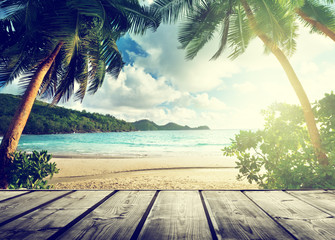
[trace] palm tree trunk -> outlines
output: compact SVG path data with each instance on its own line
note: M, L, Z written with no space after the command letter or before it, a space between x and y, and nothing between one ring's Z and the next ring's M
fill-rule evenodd
M335 41L335 32L330 29L326 26L319 22L311 18L300 9L296 9L295 12L303 19L307 22L309 23L323 33L334 41Z
M24 94L6 133L3 138L0 147L0 189L6 189L8 186L8 177L5 170L11 163L11 155L17 148L20 137L25 126L29 116L40 87L44 78L51 66L64 43L60 41L52 53L41 63L36 72L31 80L27 89Z
M303 110L305 119L312 144L314 148L318 162L322 165L327 166L329 163L328 159L326 155L322 149L320 136L312 109L310 103L306 94L293 68L289 61L285 55L271 39L266 36L263 32L258 29L256 20L250 7L246 0L240 0L250 23L251 28L263 42L271 51L275 56L280 63L284 70L289 80L297 95Z

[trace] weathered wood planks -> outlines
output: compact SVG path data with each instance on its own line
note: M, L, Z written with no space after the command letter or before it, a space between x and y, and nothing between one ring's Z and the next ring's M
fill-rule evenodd
M250 190L242 191L217 191L213 190L203 191L136 191L48 191L0 191L0 239L137 239L335 239L335 194L334 190L284 191L254 191Z
M138 238L141 239L212 239L211 233L208 224L206 217L198 191L160 191L158 196Z
M328 212L330 214L335 215L335 194L332 193L328 191L312 190L308 190L310 191L288 191L290 194L320 209L320 210Z
M32 211L36 208L48 202L53 201L57 199L62 196L71 193L68 191L35 191L28 194L23 195L19 197L8 200L0 203L0 213L1 211L0 220L0 226L6 223L15 217L30 211Z
M2 191L0 195L0 202L3 201L22 195L29 193L29 191L22 191L8 190L4 190L6 191Z
M245 194L252 199L255 203L283 226L298 239L333 239L335 235L335 218L332 216L291 195L282 191L246 191Z
M155 191L119 191L100 206L93 211L70 229L60 236L60 239L130 239L155 193Z
M92 194L92 191L78 191L65 196L53 202L19 218L1 227L0 228L0 239L45 239L49 237L65 226L86 210L95 204L110 193L110 191L97 191Z
M249 199L242 193L238 191L203 191L204 198L209 206L210 217L215 220L217 227L216 232L222 239L292 239L294 238L290 235L274 221L260 209Z

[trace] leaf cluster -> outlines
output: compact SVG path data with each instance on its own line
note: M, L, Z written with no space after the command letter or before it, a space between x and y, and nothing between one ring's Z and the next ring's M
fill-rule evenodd
M7 171L9 178L9 188L12 189L26 188L27 189L48 189L53 186L48 185L45 179L46 177L50 176L50 180L53 176L53 175L59 172L55 162L50 162L52 156L46 153L48 151L40 151L42 152L33 151L30 155L25 152L18 151L13 153L13 159L12 163Z
M321 130L321 136L323 143L323 147L327 154L329 161L329 166L323 166L319 164L315 155L308 133L307 128L304 122L303 113L300 107L293 105L278 103L272 105L263 113L265 117L265 125L263 130L253 131L240 131L232 141L231 146L225 147L223 150L225 156L234 156L238 159L236 163L239 170L238 180L247 179L250 183L255 182L261 187L267 189L288 189L311 188L335 188L335 182L335 109L335 97L334 93L326 95L323 99L316 103L314 108Z
M42 62L51 54L58 44L63 44L61 50L44 78L39 93L46 98L52 98L54 103L68 100L75 93L75 100L83 100L86 92L93 95L102 84L106 72L115 77L118 76L124 64L121 54L117 48L116 41L128 32L142 34L148 29L156 30L160 22L154 9L142 6L135 0L48 0L44 1L36 0L3 0L0 4L4 17L0 19L0 87L7 85L20 76L25 75L19 81L25 90L34 74ZM78 90L74 93L75 82L80 86Z
M255 29L250 28L251 23L247 17L245 10L239 0L194 0L190 1L168 0L156 0L154 5L162 16L163 21L170 22L174 22L180 19L181 25L179 35L179 41L181 44L181 48L186 50L186 59L193 59L204 45L215 37L218 39L219 45L218 49L214 54L212 59L217 59L228 47L229 51L229 58L233 59L244 53L250 42L260 32L268 37L275 44L284 50L290 55L296 50L296 44L295 40L297 27L295 14L291 5L298 6L289 1L269 0L249 0L247 1L252 10L255 20ZM270 52L266 48L265 52Z

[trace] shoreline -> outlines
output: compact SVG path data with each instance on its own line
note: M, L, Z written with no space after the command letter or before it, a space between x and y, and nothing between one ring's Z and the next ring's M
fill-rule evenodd
M238 171L235 167L235 159L225 157L184 155L176 156L146 156L142 157L114 156L102 156L98 155L90 156L74 155L55 155L50 161L55 162L60 170L48 183L54 186L55 189L154 189L187 189L191 190L198 189L258 189L258 185L250 184L246 181L237 181L236 178Z

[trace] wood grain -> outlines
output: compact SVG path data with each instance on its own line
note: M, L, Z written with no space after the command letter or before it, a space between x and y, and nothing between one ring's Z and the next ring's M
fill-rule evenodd
M198 191L161 191L158 196L140 234L138 239L208 239L212 239L211 233Z
M30 191L23 191L7 190L0 190L0 201L6 200L6 199L20 195L24 194Z
M60 239L130 239L156 191L121 191L118 192L75 225L61 236Z
M335 216L335 194L333 194L327 191L321 190L314 190L312 191L287 191L291 194L302 200L311 204L324 211L325 211L331 215Z
M35 211L9 223L1 227L0 228L0 239L46 239L56 232L56 231L65 226L74 219L110 193L110 191L97 191L92 194L92 191L77 191L41 208Z
M12 218L27 211L58 197L67 193L69 191L37 191L6 201L0 203L0 213L1 211L0 219L0 223Z
M281 224L298 239L333 239L335 235L335 219L330 215L294 197L287 193L280 191L247 191L244 193L255 202L265 211Z
M260 209L242 193L239 191L202 191L207 205L213 222L215 222L217 227L216 231L219 238L226 239L292 239L294 238L290 235Z

